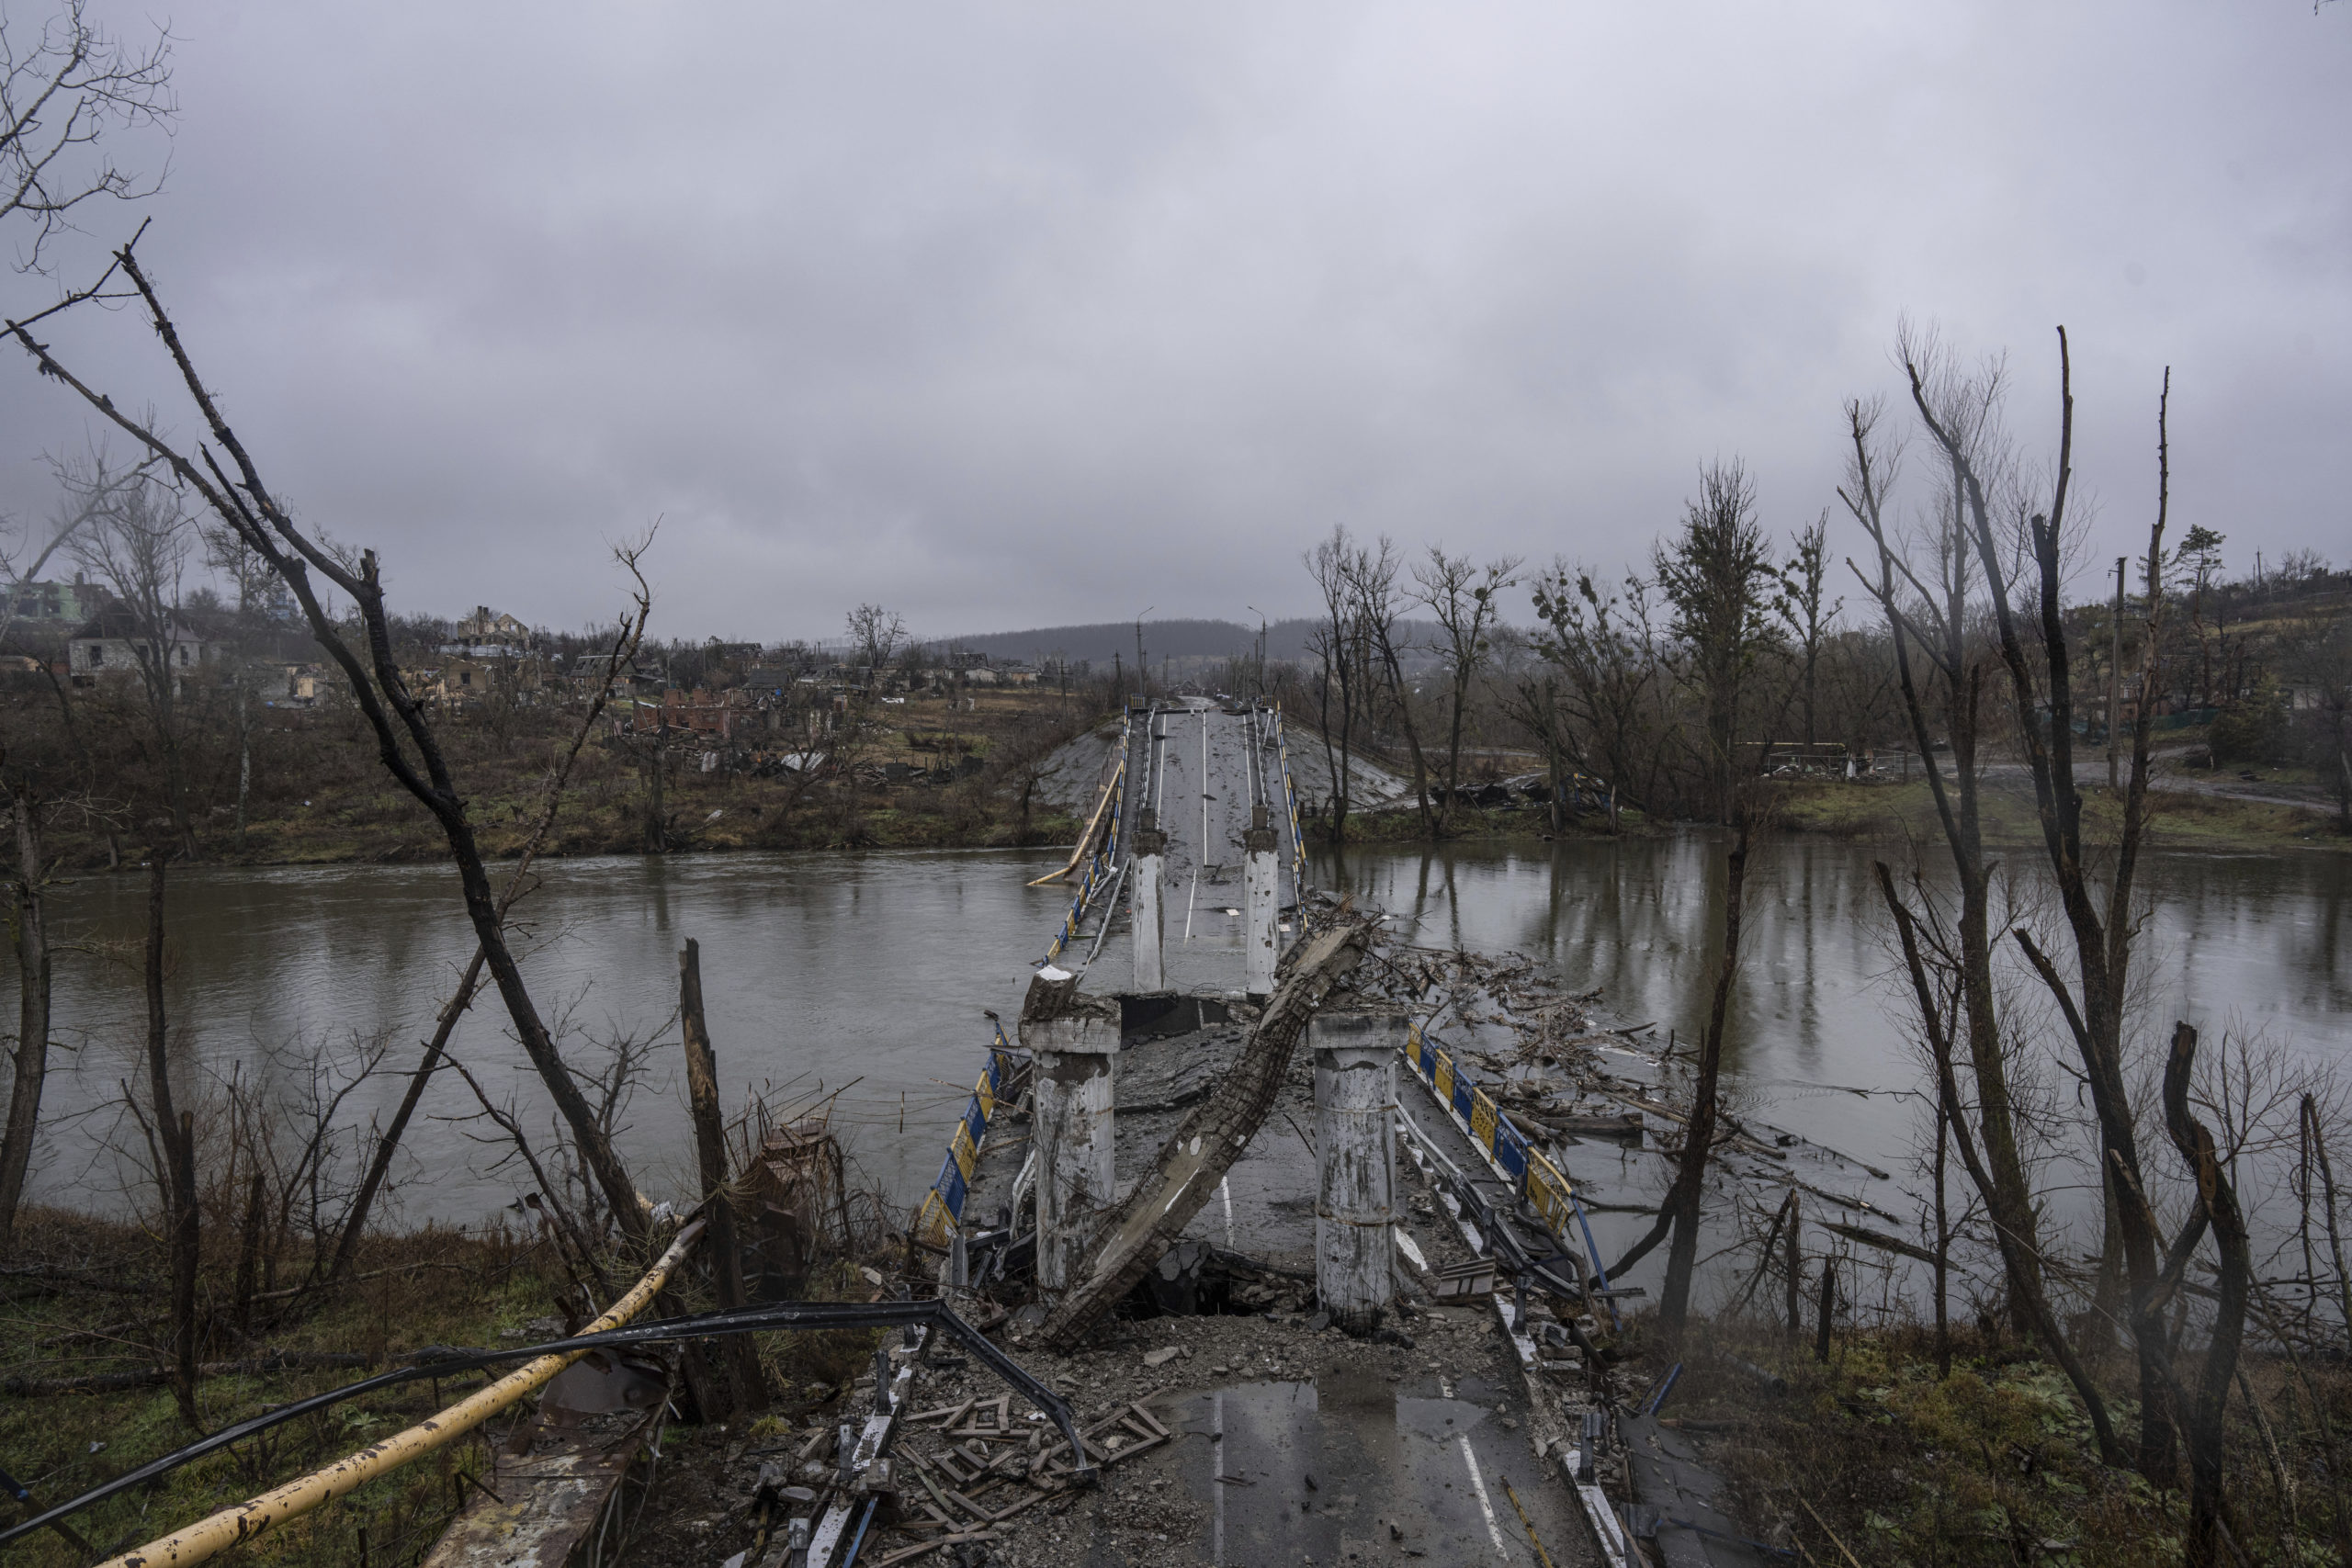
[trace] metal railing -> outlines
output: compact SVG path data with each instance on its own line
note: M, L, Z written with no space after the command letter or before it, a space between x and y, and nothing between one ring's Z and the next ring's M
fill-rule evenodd
M1076 895L1046 953L1044 963L1050 965L1077 936L1094 897L1111 884L1118 868L1118 855L1133 726L1131 710L1123 724L1117 764L1108 788L1111 803L1109 818L1094 852L1087 858Z
M987 1064L954 1131L938 1177L923 1201L913 1228L916 1235L934 1246L944 1245L948 1235L959 1226L970 1179L985 1143L989 1123L1015 1067L1014 1049L998 1022Z
M1583 1250L1593 1280L1602 1292L1610 1288L1600 1254L1573 1183L1520 1132L1486 1092L1462 1073L1448 1053L1429 1043L1417 1022L1409 1028L1404 1052L1408 1065L1478 1149L1481 1155L1566 1251L1568 1241L1568 1222L1573 1218L1583 1240Z
M1303 901L1306 886L1306 861L1300 814L1288 756L1286 728L1280 705L1273 706L1273 727L1281 770L1286 814L1290 822L1294 852L1294 883L1298 900Z

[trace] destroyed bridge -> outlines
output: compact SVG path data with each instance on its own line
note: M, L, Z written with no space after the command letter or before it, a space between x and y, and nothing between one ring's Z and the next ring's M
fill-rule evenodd
M1752 1564L1765 1560L1709 1502L1713 1483L1657 1413L1673 1381L1634 1399L1611 1382L1623 1290L1610 1283L1576 1186L1425 1031L1448 1005L1421 961L1381 937L1382 916L1311 886L1283 716L1272 706L1186 698L1131 709L1103 736L1086 829L1067 864L1045 879L1072 895L1038 958L1018 1019L996 1021L971 1094L905 1241L908 1273L868 1303L753 1302L744 1284L794 1181L824 1182L826 1140L790 1127L763 1130L745 1174L730 1178L695 977L684 1030L707 1192L650 1272L577 1336L531 1347L436 1355L239 1424L0 1534L0 1543L221 1447L382 1382L521 1362L475 1394L327 1468L111 1559L105 1568L196 1563L455 1440L534 1393L424 1568L598 1568L640 1561L724 1568L843 1568L928 1561L965 1568L1082 1568L1115 1564ZM758 1408L753 1332L882 1328L872 1372L808 1428L727 1443L695 1495L734 1500L699 1518L664 1504L687 1460L662 1461L664 1413L683 1398L725 1439L724 1412ZM699 1249L722 1310L630 1323ZM629 1347L674 1346L674 1362L631 1359Z

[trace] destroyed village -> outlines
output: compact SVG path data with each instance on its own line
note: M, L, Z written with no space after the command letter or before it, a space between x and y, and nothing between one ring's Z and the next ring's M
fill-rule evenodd
M0 1568L2304 1568L2352 1562L2352 4L1542 6L558 7L0 0Z

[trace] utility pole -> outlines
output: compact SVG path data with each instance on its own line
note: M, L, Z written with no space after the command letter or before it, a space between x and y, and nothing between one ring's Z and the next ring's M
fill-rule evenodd
M1135 630L1137 653L1137 670L1141 699L1148 700L1149 678L1142 629L1143 616L1148 614L1151 606L1148 606L1138 613L1135 622Z
M2123 616L2127 558L2118 557L2116 562L2116 586L2111 633L2110 679L2107 719L2107 759L2109 792L2114 793L2120 786L2118 735L2122 649L2121 632Z
M1263 697L1267 693L1266 666L1266 638L1267 618L1264 612L1254 606L1245 606L1261 616L1261 626L1255 651L1255 671L1259 696Z

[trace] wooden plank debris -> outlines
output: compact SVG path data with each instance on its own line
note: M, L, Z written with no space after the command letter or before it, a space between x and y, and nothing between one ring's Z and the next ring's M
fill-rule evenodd
M612 1435L577 1432L563 1436L552 1450L519 1455L500 1454L490 1474L470 1488L467 1504L424 1561L420 1568L561 1568L596 1529L644 1446L642 1424L616 1440Z

